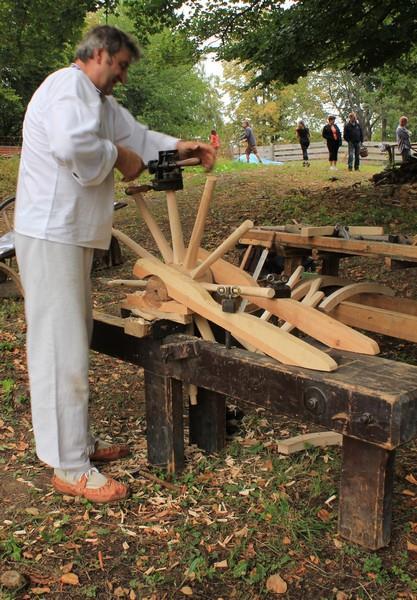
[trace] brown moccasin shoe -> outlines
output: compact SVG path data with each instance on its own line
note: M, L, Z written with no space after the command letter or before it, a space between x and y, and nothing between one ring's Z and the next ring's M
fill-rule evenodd
M130 454L130 448L126 445L120 444L116 444L106 447L98 448L96 443L95 451L90 456L90 461L97 462L109 462L117 460L125 457Z
M59 479L55 474L52 479L52 484L55 490L65 495L83 497L92 502L97 503L106 503L121 500L125 498L129 495L129 488L125 485L111 478L108 478L106 484L98 488L87 488L88 477L85 473L76 484L72 484L61 479Z

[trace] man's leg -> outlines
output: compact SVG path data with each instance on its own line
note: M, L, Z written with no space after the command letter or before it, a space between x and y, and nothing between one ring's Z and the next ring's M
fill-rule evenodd
M353 158L355 149L354 148L354 143L349 141L348 144L348 169L351 171L353 167Z
M360 151L361 143L359 142L355 142L354 145L354 166L355 170L359 170L360 162Z
M27 354L31 396L32 418L37 454L42 461L54 468L55 472L52 482L55 489L65 494L83 496L93 502L107 502L124 498L128 495L128 487L99 473L90 463L91 441L88 422L88 365L89 341L92 329L92 318L90 284L90 274L93 256L93 249L46 241L16 234L15 241L17 258L25 294L25 310L27 325Z
M37 454L40 459L52 467L63 469L76 469L82 472L90 468L87 446L89 441L88 432L88 352L91 329L91 312L89 279L93 250L85 248L16 235L16 249L20 272L25 292L25 309L27 324L27 347L33 423Z

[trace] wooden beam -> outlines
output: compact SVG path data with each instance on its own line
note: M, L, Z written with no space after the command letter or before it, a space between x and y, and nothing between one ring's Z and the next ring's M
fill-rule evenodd
M346 301L336 306L330 314L336 319L348 325L369 331L386 335L396 338L417 342L417 316L388 310L365 305L354 302L350 302Z

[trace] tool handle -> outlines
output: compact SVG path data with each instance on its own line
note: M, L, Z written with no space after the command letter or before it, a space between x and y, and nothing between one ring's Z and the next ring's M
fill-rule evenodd
M153 189L151 185L143 184L145 185L135 186L130 186L125 189L125 193L128 195L134 195L139 193L143 193Z
M197 166L201 164L201 160L199 158L195 157L190 157L192 158L185 159L178 161L175 163L177 167Z

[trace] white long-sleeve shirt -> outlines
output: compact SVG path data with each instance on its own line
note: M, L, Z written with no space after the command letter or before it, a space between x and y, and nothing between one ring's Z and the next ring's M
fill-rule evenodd
M158 157L158 150L171 150L176 147L177 139L148 129L139 123L111 96L102 96L85 73L79 69L68 67L55 72L44 81L33 96L28 106L23 125L23 141L17 188L15 212L15 230L23 235L58 242L105 249L110 243L113 212L114 186L113 168L117 157L116 143L129 148L138 153L145 163Z

